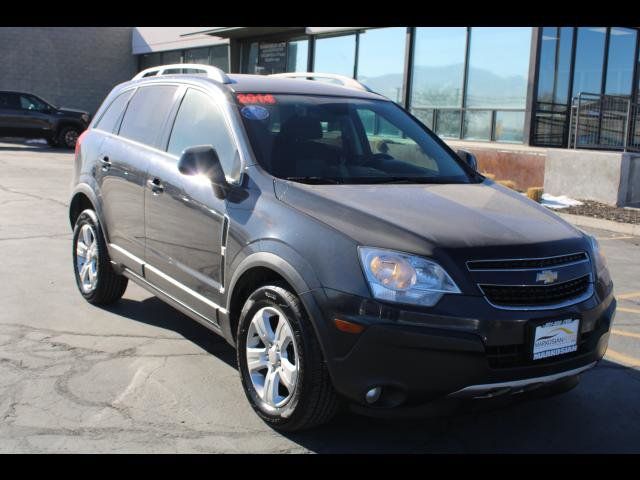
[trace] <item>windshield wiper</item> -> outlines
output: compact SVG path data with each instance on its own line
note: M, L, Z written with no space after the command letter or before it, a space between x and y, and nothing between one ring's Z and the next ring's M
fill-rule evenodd
M327 177L313 176L294 176L290 177L285 177L285 180L298 182L310 184L338 184L343 183L339 179Z

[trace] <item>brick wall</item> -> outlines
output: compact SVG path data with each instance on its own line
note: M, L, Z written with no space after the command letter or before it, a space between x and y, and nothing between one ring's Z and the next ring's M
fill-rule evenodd
M93 114L114 85L132 78L137 69L137 62L131 51L132 27L0 27L0 90L16 90L30 92L40 96L58 106L86 110Z

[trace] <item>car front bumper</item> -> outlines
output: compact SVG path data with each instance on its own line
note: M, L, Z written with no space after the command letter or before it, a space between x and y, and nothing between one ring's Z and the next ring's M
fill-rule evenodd
M338 392L357 405L382 413L392 410L412 409L418 406L444 400L489 398L528 391L552 384L577 375L596 365L606 352L610 328L615 314L616 302L611 291L601 302L595 295L587 301L559 310L537 311L494 311L489 305L482 310L472 309L477 299L456 303L472 310L474 315L443 316L436 313L409 312L326 289L322 293L323 315L330 325L336 317L366 326L361 334L343 333L328 325L329 348L325 348L325 354L334 385ZM540 321L569 318L581 318L578 351L533 362L529 348L531 327ZM366 392L378 386L382 391L379 400L370 404L365 400Z

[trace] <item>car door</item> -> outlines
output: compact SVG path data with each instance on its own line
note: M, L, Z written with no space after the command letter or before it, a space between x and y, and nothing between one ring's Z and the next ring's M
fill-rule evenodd
M217 305L222 303L224 279L224 251L223 244L228 226L225 201L217 198L210 181L198 176L186 176L179 173L177 165L180 154L186 148L197 145L213 145L217 151L226 173L233 171L234 162L239 162L236 145L228 129L221 110L209 94L196 88L188 88L184 96L173 123L164 157L155 157L149 167L145 195L146 273L153 282L206 318L215 322Z
M161 153L158 147L162 131L175 100L178 87L174 85L154 85L139 87L128 100L119 128L116 127L117 135L107 133L99 154L97 170L103 208L103 219L108 235L111 256L114 260L127 266L139 275L143 276L143 260L145 252L144 211L146 176L149 164L153 158ZM97 124L99 129L104 118ZM113 101L122 102L122 97Z
M21 113L19 123L19 135L28 138L42 138L49 137L52 132L53 124L46 104L32 95L24 94L18 94Z
M22 112L20 106L18 94L10 92L0 92L0 136L7 137L15 137L20 136L22 117Z

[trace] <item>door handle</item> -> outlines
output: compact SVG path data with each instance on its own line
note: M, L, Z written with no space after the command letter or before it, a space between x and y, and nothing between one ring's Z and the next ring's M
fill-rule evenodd
M102 166L102 170L105 171L109 170L112 164L111 163L108 156L103 156L99 159Z
M164 188L159 178L154 178L152 179L147 180L147 184L153 193L156 194L162 193L164 190Z

